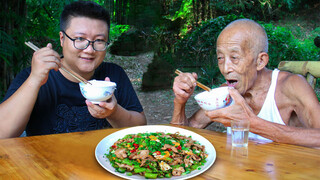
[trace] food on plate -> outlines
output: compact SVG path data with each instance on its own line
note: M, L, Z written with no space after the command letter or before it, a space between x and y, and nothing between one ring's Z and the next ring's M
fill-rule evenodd
M109 160L111 164L118 172L125 173L129 176L137 174L149 179L162 178L169 178L173 176L182 176L188 174L194 170L200 170L202 165L206 164L206 159L208 155L205 151L205 147L198 142L193 140L191 136L187 137L178 133L171 134L173 133L153 132L155 133L148 133L128 134L114 143L110 148L109 153L105 155Z

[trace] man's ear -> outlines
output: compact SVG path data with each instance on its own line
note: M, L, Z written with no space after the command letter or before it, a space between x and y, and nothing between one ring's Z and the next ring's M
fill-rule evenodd
M259 53L257 60L257 71L259 71L263 69L268 63L269 59L269 55L265 52L260 52L262 53Z
M59 33L60 38L58 39L60 39L60 43L61 47L63 47L64 39L64 35L61 30Z

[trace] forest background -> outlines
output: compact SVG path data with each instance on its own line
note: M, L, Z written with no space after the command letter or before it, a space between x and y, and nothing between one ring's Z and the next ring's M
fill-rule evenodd
M214 88L224 81L217 66L215 50L216 38L224 27L233 20L241 18L248 18L257 21L266 29L269 40L269 49L270 61L267 68L273 69L277 67L280 61L289 60L307 60L316 61L320 60L320 49L316 45L320 46L320 0L181 0L93 0L108 9L111 15L110 45L108 49L108 60L120 56L126 57L135 56L148 52L152 52L152 59L142 77L141 89L145 91L162 89L171 87L174 76L174 69L178 68L183 71L189 71L197 72L201 82ZM1 0L2 9L0 15L0 102L15 75L30 64L33 51L24 45L24 41L31 41L41 48L51 41L55 50L62 52L59 43L59 18L64 6L74 0L17 0L5 1ZM316 87L320 87L318 82Z

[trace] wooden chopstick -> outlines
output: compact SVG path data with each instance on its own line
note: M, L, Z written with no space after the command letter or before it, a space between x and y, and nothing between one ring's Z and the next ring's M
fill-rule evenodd
M85 79L70 69L67 68L62 65L64 64L59 64L61 65L60 69L61 69L73 77L79 81L84 83L87 84L87 83L92 84ZM35 51L39 50L39 48L29 41L24 43L26 44L26 45Z
M207 91L211 91L212 90L208 87L197 81L196 82L197 86L198 86L203 89ZM178 68L177 70L176 68L175 73L179 75L181 73L182 73Z

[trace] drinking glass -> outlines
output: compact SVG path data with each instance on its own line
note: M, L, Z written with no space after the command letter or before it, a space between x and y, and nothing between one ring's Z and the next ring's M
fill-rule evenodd
M237 147L247 147L248 145L248 135L249 133L250 121L244 120L233 120L231 121L232 139L232 146Z

